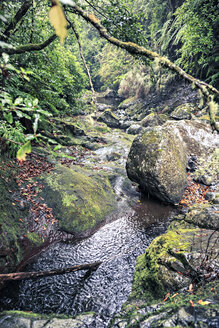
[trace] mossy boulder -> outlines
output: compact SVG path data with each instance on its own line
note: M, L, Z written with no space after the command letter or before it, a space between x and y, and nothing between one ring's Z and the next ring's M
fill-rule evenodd
M218 214L219 212L219 205L200 204L196 204L191 207L185 217L185 221L189 223L193 224L201 228L205 228L215 230L219 230L219 222L218 218L219 218Z
M57 216L59 228L70 233L85 233L96 227L104 218L116 209L116 202L114 193L108 180L107 176L102 177L90 171L77 167L68 168L64 166L58 165L51 174L47 174L41 179L45 187L42 193L46 202L53 210L54 215Z
M145 254L138 256L130 300L135 299L143 299L147 304L154 303L164 298L167 292L173 293L183 288L188 287L189 283L195 279L203 278L203 274L201 271L199 278L198 277L197 269L201 264L206 254L202 251L208 249L210 258L208 259L212 266L217 266L219 262L214 260L219 248L214 246L217 239L216 233L213 237L212 234L212 230L201 229L193 227L194 228L181 228L177 225L177 229L170 229L167 233L156 238L146 250Z
M123 306L122 310L117 315L111 324L110 328L126 327L135 328L160 328L169 327L173 328L190 327L200 327L205 328L212 327L216 327L219 318L218 303L219 282L215 281L201 286L193 293L189 293L186 289L184 292L171 294L171 293L166 297L166 301L148 306L144 301L135 301L129 302ZM201 299L204 304L199 304ZM208 300L207 304L205 304L205 300ZM191 306L192 303L195 306Z
M212 153L217 145L217 141L209 126L195 121L168 121L162 126L157 126L153 128L148 128L134 140L128 156L127 165L126 165L128 177L139 184L144 191L161 200L172 203L178 203L183 193L187 183L186 169L188 160L191 154L195 154L198 158L203 155L206 158Z
M144 127L152 127L160 125L162 125L168 120L168 116L164 114L158 114L152 113L148 115L141 121L141 125Z
M111 109L107 109L98 117L97 121L102 122L103 122L108 126L114 128L118 128L120 126L120 122L118 117L113 113Z
M148 192L155 197L167 202L174 203L178 203L182 195L187 183L186 170L186 157L179 137L174 138L168 130L162 130L159 126L157 129L149 128L141 135L136 138L133 143L129 154L126 166L128 177L139 184L145 192Z
M186 103L177 107L170 115L171 118L178 120L190 120L192 118L192 114L195 110L195 108L193 104L191 103Z
M131 97L129 98L128 98L124 100L119 104L118 108L121 109L126 109L131 106L135 105L139 100L135 98L137 97Z
M142 130L143 129L141 125L137 124L133 124L125 131L129 134L136 135L140 133Z
M215 151L206 158L206 156L200 157L198 163L199 161L198 169L194 172L193 177L195 181L200 182L206 185L210 185L219 180L219 164L218 166L219 161L219 149L218 147Z

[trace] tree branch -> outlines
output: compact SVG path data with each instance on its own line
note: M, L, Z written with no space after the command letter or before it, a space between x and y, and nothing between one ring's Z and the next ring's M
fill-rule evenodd
M86 60L84 56L82 47L79 34L76 29L75 25L72 23L67 19L67 20L71 27L76 37L78 44L81 58L83 62L85 69L86 70L89 81L90 86L92 93L92 100L94 104L95 102L95 92L92 81L90 71L86 62Z
M110 36L105 28L96 17L92 14L87 14L86 12L76 5L72 5L74 12L84 18L88 22L92 24L99 32L100 35L108 41L113 44L128 51L130 54L143 56L149 58L147 59L155 60L157 59L160 64L165 67L175 72L191 83L194 83L197 88L201 90L204 95L209 96L209 93L219 94L218 90L212 86L200 80L199 80L188 74L182 69L167 58L161 56L155 52L149 50L132 42L125 42L121 41L114 37Z
M105 38L109 42L129 52L130 54L145 57L151 60L157 60L161 66L165 67L176 73L187 81L193 85L198 89L201 90L202 94L206 97L209 109L210 122L213 128L219 132L219 128L215 120L215 116L212 112L209 104L211 100L211 95L219 96L219 92L217 89L210 85L188 74L181 68L169 60L168 58L161 56L157 53L149 50L132 42L127 42L121 41L114 37L110 36L105 28L97 18L92 14L88 14L82 9L76 5L71 5L71 7L75 13L82 17L85 20L93 25L98 31L101 37Z
M23 18L29 9L32 5L32 0L26 0L17 12L16 14L11 21L5 30L3 34L4 34L6 40L10 37L11 31L14 30L14 29L19 21Z
M9 280L20 280L36 278L42 277L46 277L50 276L63 274L67 273L74 272L81 270L86 270L91 269L96 270L102 262L100 261L98 262L97 262L86 264L72 266L67 268L50 270L46 271L30 272L20 272L5 274L0 274L0 282L3 282Z
M21 54L27 52L35 51L39 51L43 49L53 42L57 37L57 36L58 35L54 34L51 36L45 41L41 43L33 44L32 43L24 45L19 46L15 48L1 48L0 53L5 52L11 55L16 54Z

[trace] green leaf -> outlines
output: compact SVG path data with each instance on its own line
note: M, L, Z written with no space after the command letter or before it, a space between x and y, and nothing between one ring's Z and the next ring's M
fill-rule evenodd
M23 78L27 80L29 83L30 79L27 75L23 75Z
M59 144L58 145L54 147L54 151L58 150L63 147Z
M20 118L25 117L27 119L31 120L31 117L22 111L18 110L15 111L18 117Z
M15 105L19 105L23 102L23 98L19 97L15 99L14 104Z
M38 109L37 112L44 115L48 117L53 115L47 111L40 109Z
M30 153L31 151L31 144L29 140L28 142L27 142L18 150L17 155L18 156L16 156L19 161L25 161L26 159L26 154Z
M9 55L5 53L2 53L2 56L5 63L6 65L9 61Z
M18 71L12 64L8 64L5 66L7 70L16 71L14 72L19 73L19 69Z
M11 112L7 113L4 112L3 115L5 119L6 119L8 123L12 124L13 122L13 116Z
M37 106L39 102L40 101L36 98L35 98L32 103L33 103L33 106Z

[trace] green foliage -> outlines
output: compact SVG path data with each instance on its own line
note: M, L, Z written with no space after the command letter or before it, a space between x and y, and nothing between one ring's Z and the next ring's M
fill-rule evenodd
M0 121L0 137L3 138L3 143L6 145L5 150L3 146L1 150L3 150L7 151L8 155L11 156L15 156L17 152L20 147L20 144L24 143L26 139L25 136L24 132L24 128L20 122L16 121L14 125L15 126L13 126L5 121Z
M100 77L100 81L104 84L104 90L106 87L118 89L119 85L121 81L124 77L127 72L136 64L136 62L132 56L127 54L121 49L116 48L112 45L106 44L103 48L99 57L100 64L100 68L97 73Z
M186 0L181 7L178 8L175 14L176 16L176 26L178 30L174 43L180 45L178 52L180 56L177 62L185 69L189 72L201 76L207 76L209 81L212 83L216 83L216 79L218 75L218 70L216 70L216 66L218 66L218 52L214 51L217 43L218 10L218 3L214 0L209 1L203 0Z

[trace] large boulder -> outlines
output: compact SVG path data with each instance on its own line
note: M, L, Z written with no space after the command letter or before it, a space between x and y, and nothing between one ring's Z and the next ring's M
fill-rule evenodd
M42 180L44 187L42 195L46 202L53 210L54 214L58 220L59 229L72 233L85 235L94 229L105 217L113 212L116 208L116 202L115 195L108 180L107 176L103 177L90 171L80 168L69 168L58 164L53 171L43 177Z
M130 150L126 166L128 177L132 180L138 183L145 192L150 194L163 201L169 202L174 204L179 202L187 184L187 180L186 169L188 160L191 154L208 157L213 151L218 144L218 140L212 132L211 128L207 125L196 121L178 121L176 122L168 121L162 126L158 126L153 128L149 127L135 139Z
M152 113L148 115L141 121L141 125L144 127L152 127L160 125L162 125L167 121L168 117L167 115L163 114L158 114Z
M102 122L103 122L108 126L114 128L118 128L120 126L120 122L118 117L110 110L112 109L107 109L98 117L97 121Z
M191 103L186 103L179 106L175 109L174 110L170 115L171 118L178 120L187 120L191 119L192 115L192 113L196 110L194 105Z
M217 257L218 247L217 243L218 233L212 233L216 230L201 229L194 225L185 222L181 216L174 221L170 225L167 233L155 238L146 250L145 254L140 255L137 259L136 267L132 289L132 293L129 299L144 299L148 304L163 299L168 292L173 293L189 286L192 280L202 281L205 269L211 267L208 279L214 278L219 264ZM206 265L202 267L203 261L206 261Z

